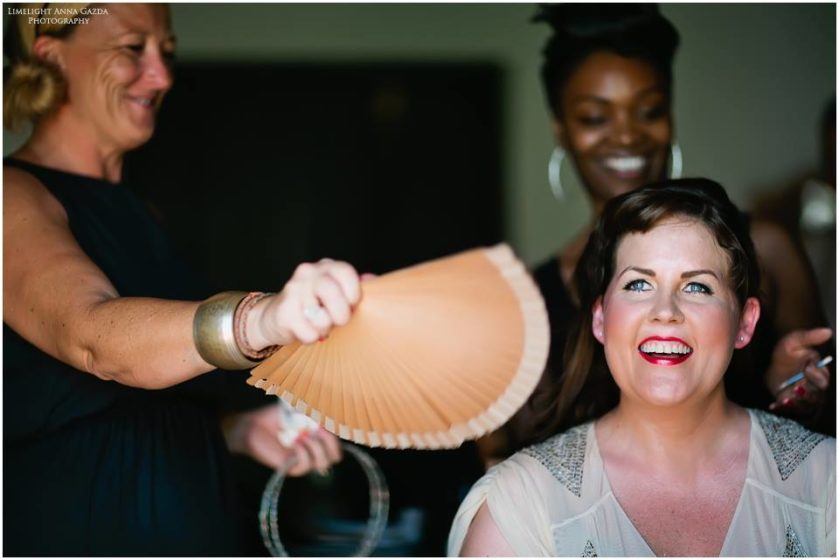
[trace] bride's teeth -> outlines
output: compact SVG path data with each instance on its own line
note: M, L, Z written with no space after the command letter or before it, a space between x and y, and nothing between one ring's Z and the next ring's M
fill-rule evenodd
M640 350L645 353L668 354L679 354L683 355L691 353L692 350L684 344L672 342L649 342L641 345Z

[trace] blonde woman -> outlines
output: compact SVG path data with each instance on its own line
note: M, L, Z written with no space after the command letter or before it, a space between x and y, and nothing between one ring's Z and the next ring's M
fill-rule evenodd
M11 73L6 83L4 113L6 126L28 120L34 125L30 141L4 161L4 553L8 555L61 556L234 556L243 554L247 528L239 527L237 496L228 465L230 452L245 453L273 468L293 465L291 475L324 468L341 458L336 438L322 431L288 449L277 443L278 416L273 407L235 413L229 400L244 384L244 375L219 370L249 370L278 346L294 342L313 343L347 320L360 297L358 274L348 264L326 260L301 266L278 294L227 292L205 300L208 294L186 270L140 202L120 183L124 153L145 143L154 131L157 110L171 86L175 41L166 4L146 4L41 4L18 6L6 37Z

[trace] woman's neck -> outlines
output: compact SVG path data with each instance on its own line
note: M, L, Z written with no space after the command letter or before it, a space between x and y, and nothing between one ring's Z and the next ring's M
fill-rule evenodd
M105 180L117 184L121 179L124 151L116 148L109 148L99 141L89 127L76 122L69 112L60 110L56 114L46 118L36 126L30 138L23 147L13 155L19 159L52 168Z
M597 434L599 445L607 449L609 455L621 457L626 460L652 465L661 473L670 473L677 477L690 477L700 471L718 466L719 462L731 456L731 450L742 446L744 437L747 442L750 424L748 412L726 399L721 389L717 394L700 402L691 402L672 407L659 407L622 398L620 404L612 411L597 421Z
M590 222L569 242L560 250L557 256L557 260L559 275L568 292L575 304L579 304L573 280L575 270L585 248L587 242L598 220L607 201L598 199L590 199L590 203L592 208L592 214Z

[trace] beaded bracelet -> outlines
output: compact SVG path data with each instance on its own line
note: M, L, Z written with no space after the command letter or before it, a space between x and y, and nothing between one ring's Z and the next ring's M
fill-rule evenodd
M357 460L366 474L369 484L369 519L363 535L356 550L348 556L358 557L369 556L379 543L387 522L389 506L389 492L380 469L370 455L353 444L342 443L343 449ZM273 557L285 557L289 556L280 539L278 525L278 500L286 474L278 470L270 478L263 493L259 514L260 530L264 544Z
M274 295L273 293L257 292L250 292L241 301L238 305L235 311L233 320L234 324L234 339L239 349L243 355L252 360L262 360L279 350L280 346L275 345L267 347L261 350L255 350L248 341L247 334L247 316L257 302L267 297Z
M367 477L369 485L369 515L368 522L356 551L350 555L356 557L369 556L379 543L387 523L389 507L389 491L383 474L374 459L360 448L342 441L342 449L357 460ZM284 557L289 556L280 539L278 524L278 500L286 474L281 469L272 475L263 491L259 514L260 531L264 544L271 555L275 557ZM287 419L290 406L280 399L280 418Z

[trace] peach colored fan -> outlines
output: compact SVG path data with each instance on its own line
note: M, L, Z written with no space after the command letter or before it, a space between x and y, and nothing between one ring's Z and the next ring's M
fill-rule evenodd
M338 436L364 445L407 448L447 448L459 446L464 440L477 438L501 426L527 399L543 372L549 348L549 326L544 301L527 271L506 244L477 249L392 272L362 283L363 296L348 325L334 329L325 341L311 345L294 344L284 347L252 371L248 383L276 394Z

